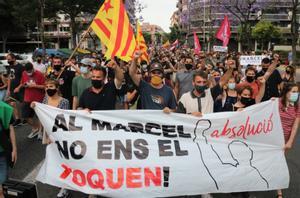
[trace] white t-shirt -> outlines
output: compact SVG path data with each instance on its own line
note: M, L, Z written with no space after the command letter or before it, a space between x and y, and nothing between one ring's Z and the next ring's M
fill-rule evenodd
M43 63L39 63L35 62L33 64L35 70L37 70L44 74L46 73L46 67Z

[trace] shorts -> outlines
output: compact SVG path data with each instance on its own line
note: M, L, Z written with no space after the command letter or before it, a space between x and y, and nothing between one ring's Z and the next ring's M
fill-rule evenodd
M8 167L7 163L6 158L3 153L0 156L0 185L1 185L7 180L8 176Z
M25 118L33 118L35 114L34 109L31 108L30 105L32 103L28 102L24 102L22 106L22 117Z
M21 89L18 93L14 93L14 90L11 90L10 93L10 97L14 99L12 100L17 100L15 101L22 103L24 98L24 89Z

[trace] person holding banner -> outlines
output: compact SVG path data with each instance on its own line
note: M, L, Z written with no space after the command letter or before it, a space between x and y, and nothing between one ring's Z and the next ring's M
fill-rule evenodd
M286 152L293 147L294 142L296 137L299 126L300 120L300 112L299 91L299 86L295 83L288 83L286 84L285 84L282 92L282 96L279 103L279 112L281 120L283 130L284 134L285 144L284 148ZM279 198L283 198L282 190L278 190L277 193L277 197Z
M45 89L46 95L44 98L42 103L54 107L61 109L70 109L69 101L66 99L60 96L59 86L59 82L57 80L51 79L47 79L45 83ZM62 187L57 195L58 198L68 197L69 193L66 189L63 188ZM45 144L50 144L51 142L44 129L43 131L42 138L42 143ZM34 108L35 106L35 102L31 103L31 108Z
M124 78L124 74L122 69L113 61L108 63L108 67L112 68L115 72L115 76L114 80L109 82L105 83L107 74L106 68L99 66L94 67L92 70L92 78L91 76L92 87L85 89L81 96L79 100L79 109L83 109L88 111L95 110L115 110L116 99L118 91L122 88L122 83Z

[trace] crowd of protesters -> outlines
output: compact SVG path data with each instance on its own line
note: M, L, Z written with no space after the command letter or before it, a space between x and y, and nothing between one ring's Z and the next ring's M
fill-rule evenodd
M177 112L200 117L208 113L232 111L242 111L247 107L261 102L280 97L279 110L284 132L285 142L285 150L291 149L295 140L300 118L299 87L295 81L295 68L279 58L279 55L271 52L264 52L265 57L260 65L240 65L239 59L241 55L253 55L253 52L243 53L229 53L215 52L194 54L192 49L176 49L172 51L161 48L151 48L149 52L150 61L139 60L142 54L138 51L134 53L132 61L127 63L117 58L106 60L102 53L94 53L90 56L77 61L76 59L66 60L56 56L50 56L43 60L42 56L36 57L36 62L23 65L17 63L14 54L7 54L8 65L7 72L0 73L0 129L5 129L9 131L8 135L13 147L10 151L12 154L9 160L15 163L17 154L14 128L24 124L29 124L32 130L28 132L28 138L37 138L48 144L51 143L33 110L34 102L40 102L57 108L89 111L98 110L133 109L147 109L162 110L166 113ZM0 185L7 179L7 167L6 162L8 158L2 143L0 147ZM250 197L249 193L232 193L232 197ZM56 197L67 197L68 191L62 188ZM283 197L282 192L278 189L278 197ZM12 116L8 113L1 113L11 109ZM213 197L208 194L201 197Z

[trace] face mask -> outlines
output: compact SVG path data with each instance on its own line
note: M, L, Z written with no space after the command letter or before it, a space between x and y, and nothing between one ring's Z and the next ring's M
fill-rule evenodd
M200 86L196 85L195 88L195 90L199 93L203 93L207 88L207 86L206 85L202 86Z
M37 63L41 64L40 63L43 61L41 59L37 59Z
M162 82L162 78L158 76L155 76L151 77L151 84L154 84L152 85L157 86L161 84Z
M193 65L191 64L185 64L186 69L189 70L193 68Z
M220 77L216 77L214 78L217 84L218 82L219 84L220 78Z
M59 71L61 70L62 66L60 65L55 65L53 66L54 70Z
M57 89L47 89L46 92L49 97L51 97L55 95L57 91Z
M14 61L8 61L9 66L10 65L14 65Z
M33 74L33 72L26 72L28 76L32 76Z
M266 72L268 69L269 68L262 68L262 71Z
M255 100L251 98L249 98L241 97L241 103L245 105L245 107L247 107L255 104Z
M252 83L254 80L254 76L246 76L246 80L250 83Z
M294 102L293 103L297 101L299 96L299 93L291 93L290 98L289 97L290 102Z
M80 70L82 74L84 74L88 73L88 67L80 67Z
M236 84L234 83L228 83L228 88L232 90L234 90L236 86Z
M103 80L92 80L92 86L97 89L100 89L103 85L103 83L104 85Z

